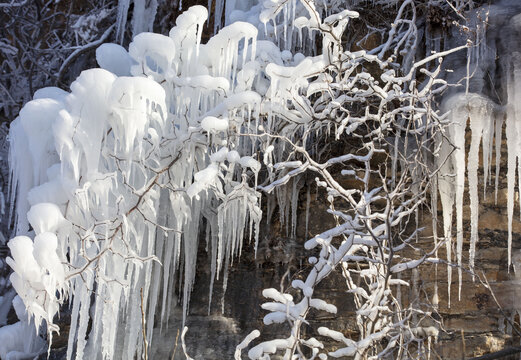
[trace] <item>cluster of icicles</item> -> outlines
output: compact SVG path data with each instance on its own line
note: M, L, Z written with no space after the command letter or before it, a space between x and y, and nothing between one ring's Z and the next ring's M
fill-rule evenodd
M293 50L298 46L301 52L311 54L316 53L315 42L316 32L308 30L309 20L317 25L314 19L304 19L307 14L302 4L316 8L318 12L327 16L340 11L348 6L353 6L360 1L349 2L338 0L316 2L312 0L301 1L289 0L208 0L208 9L212 9L212 15L214 19L224 19L224 25L228 26L236 22L246 22L256 27L259 32L259 37L272 42L282 49ZM139 0L118 0L116 27L116 37L118 42L123 42L123 38L126 31L129 10L133 3L131 33L135 36L142 32L152 31L158 8L158 0L145 1ZM220 21L214 21L213 33L217 33L223 25ZM183 10L183 1L177 1L179 10Z
M521 186L521 128L519 99L521 95L521 74L519 53L505 54L500 59L505 70L502 78L504 106L499 105L488 97L479 93L484 91L483 79L487 73L494 73L498 56L498 40L481 28L478 33L477 45L469 54L470 60L467 72L473 74L475 78L470 80L470 88L473 92L466 91L455 94L445 99L443 108L448 114L449 125L439 158L440 173L437 178L437 190L432 195L439 194L443 213L443 235L446 240L447 262L457 262L459 282L458 297L461 298L462 278L462 270L466 265L463 261L463 249L464 237L469 236L469 269L474 272L479 229L480 198L479 191L479 170L481 165L483 170L483 199L494 195L494 203L498 203L498 192L501 176L501 155L503 130L506 136L507 168L506 178L507 186L506 193L508 238L507 242L508 254L508 269L518 270L512 259L513 224L516 193L516 171L518 181ZM511 19L499 30L509 36L500 35L507 46L513 46L514 42L509 37L520 33L519 14ZM464 226L464 200L467 183L468 189L470 216L470 232ZM493 9L486 6L475 11L483 17L501 17L500 7ZM448 266L448 296L450 306L450 287L452 279L452 266ZM456 241L456 252L454 261L452 253L454 236ZM492 182L494 177L494 194L487 191ZM495 177L492 176L492 166L495 162ZM454 235L453 222L455 218L456 230ZM433 196L433 200L437 202L437 197Z
M104 44L95 52L100 69L85 70L72 84L70 93L56 88L45 88L38 91L12 124L10 134L11 200L16 236L9 243L12 255L13 284L37 328L46 325L49 336L58 329L54 323L60 304L68 301L72 313L67 358L131 358L142 353L142 309L146 315L146 338L151 344L157 308L161 309L161 322L168 322L178 286L182 288L183 310L186 317L195 276L200 234L205 233L211 268L210 303L213 283L223 272L223 286L226 291L227 270L234 257L239 255L246 235L257 245L261 217L260 194L255 188L261 161L269 167L283 157L284 151L255 136L258 132L273 131L278 125L275 114L280 110L294 122L281 135L298 136L296 128L311 120L286 111L286 103L316 69L312 61L301 54L282 51L271 41L257 40L258 28L250 23L235 21L222 29L205 44L201 44L201 33L208 14L204 7L194 6L179 16L168 36L143 32L133 38L128 51L116 44ZM264 28L276 34L290 22L289 11L295 16L295 2L289 2L270 15L284 17L284 25ZM291 196L291 206L285 206L286 191L279 193L283 217L289 219L290 207L293 216L292 233L296 231L296 196ZM259 125L260 112L270 114L264 127ZM301 17L302 27L313 25ZM301 14L307 15L306 7L300 7ZM265 24L270 14L263 14ZM262 159L256 158L259 149Z
M11 281L37 326L45 321L49 334L58 329L53 323L60 304L69 299L72 314L67 358L132 358L142 351L138 337L142 328L141 307L145 309L148 324L154 324L155 309L161 304L161 321L167 321L175 294L176 272L182 271L183 303L186 314L195 275L200 226L205 224L211 260L212 282L241 250L245 234L256 241L262 213L259 207L260 195L252 186L261 164L249 155L253 145L243 137L233 135L239 129L249 127L249 118L258 118L261 95L251 90L253 79L249 74L255 66L257 29L247 23L235 23L223 29L205 45L200 44L202 28L207 18L207 9L198 6L191 8L179 17L169 36L147 33L136 36L127 51L118 45L106 44L97 50L97 59L102 69L85 70L72 85L70 94L54 87L39 90L13 123L11 129L11 204L17 203L14 213L17 236L9 242L13 258L9 262L15 271ZM148 326L147 339L152 340L153 326ZM139 295L143 288L143 304Z

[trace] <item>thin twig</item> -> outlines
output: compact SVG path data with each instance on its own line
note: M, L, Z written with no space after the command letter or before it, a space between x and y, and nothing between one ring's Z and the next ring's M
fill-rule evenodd
M174 349L172 355L171 360L174 360L178 345L178 340L180 333L178 328L177 333L177 335L176 336Z
M59 83L61 83L64 75L66 71L72 62L78 57L82 54L100 45L106 41L114 28L115 28L115 25L112 25L105 31L99 39L88 44L78 49L71 53L63 63L58 72L57 77Z
M187 352L185 340L185 335L189 327L185 326L181 334L181 338L182 348L184 353L187 360L193 360L188 354Z
M502 359L506 357L507 356L516 354L521 353L521 347L509 347L511 348L504 349L493 353L487 354L477 357L472 358L469 360L489 360Z
M466 359L465 355L466 351L466 346L464 334L464 330L462 329L461 330L462 351L462 354L461 359L464 360Z
M509 316L505 313L490 285L483 271L482 272L482 276L484 280L484 281L478 276L477 276L483 286L488 290L492 297L496 305L501 313L507 321L511 326L514 332L515 331L519 337L520 335L521 337L521 333L518 329L514 322L511 321Z
M141 305L142 325L142 329L144 348L144 355L143 353L144 360L148 360L148 343L146 333L146 325L144 307L143 293L143 289L142 287L140 291L141 301Z

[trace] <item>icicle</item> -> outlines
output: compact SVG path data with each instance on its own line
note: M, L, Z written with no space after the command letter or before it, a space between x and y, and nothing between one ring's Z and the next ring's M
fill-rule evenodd
M512 231L512 226L514 207L514 192L517 157L517 138L515 122L515 117L510 113L506 121L506 130L507 146L508 150L507 155L507 206L508 228L508 269L510 269L511 259Z
M190 296L195 279L195 275L199 234L199 221L202 204L201 200L197 200L193 199L192 204L192 218L185 229L184 246L184 255L183 259L185 260L184 272L183 303L183 324L185 324L190 300Z
M115 349L117 337L116 338L117 333L119 316L119 306L121 302L122 288L118 283L108 283L106 286L108 287L109 301L107 308L103 308L103 317L102 321L103 329L102 344L104 357L109 358L114 358ZM121 259L113 259L114 264L111 265L115 268L119 268L123 265Z
M465 176L465 130L468 117L467 118L466 113L455 113L452 118L454 122L453 131L453 140L456 147L454 151L454 166L456 174L455 201L457 224L457 231L456 236L457 240L456 253L458 268L459 287L458 296L459 300L461 296L462 276L462 266L463 230L463 200Z
M227 288L228 281L228 277L229 261L230 257L228 256L227 255L226 260L224 273L223 280L223 292L221 300L221 313L224 314L224 300Z
M83 288L83 284L77 280L76 280L71 288L72 293L76 294L76 297L72 299L72 304L71 319L68 342L66 358L68 360L72 359L72 355L74 346L74 342L76 339L76 333L78 328L78 324L80 311L80 298L84 290ZM78 286L81 288L76 288Z
M221 26L221 22L223 10L225 2L225 0L215 0L215 6L214 25L214 34L218 32L217 31Z
M491 166L492 155L494 135L495 131L495 123L496 119L490 103L484 104L486 112L485 117L482 119L483 123L482 148L483 158L483 167L484 171L483 188L483 195L486 200L486 187L490 184ZM479 114L478 116L483 116L483 114Z
M521 121L519 121L519 115L521 112L521 106L517 100L521 94L521 69L517 67L519 66L519 54L515 54L512 59L513 63L513 74L507 83L508 97L509 102L508 106L506 122L506 135L508 155L507 164L508 164L507 177L507 203L508 225L508 268L510 269L512 254L511 255L512 237L512 227L514 208L514 198L516 171L516 167L520 166L518 157L521 152L521 143L519 140L521 132ZM521 176L518 175L521 182Z
M75 225L73 230L57 230L61 260L70 259L72 281L75 291L73 302L68 357L103 359L118 357L131 358L139 357L143 350L141 335L141 305L146 313L148 324L154 324L156 306L161 302L161 326L169 321L170 308L176 301L177 284L182 288L184 321L188 310L195 277L200 220L203 215L207 219L212 266L211 292L214 278L224 269L224 288L228 280L227 268L241 252L246 230L257 246L262 213L259 206L260 194L255 190L260 166L254 155L254 143L243 137L236 142L229 129L254 116L257 126L261 109L261 96L252 90L261 66L257 61L257 29L254 25L237 22L223 29L205 45L200 44L203 24L207 17L206 9L196 6L179 16L169 37L144 32L135 37L128 52L116 44L106 45L98 52L101 65L117 72L120 63L124 65L119 77L104 69L86 70L71 86L71 93L41 90L32 102L28 103L11 126L11 200L18 200L16 220L18 231L25 232L30 228L25 221L29 203L36 206L44 200L65 211L64 217ZM133 24L134 33L149 29L157 7L157 1L136 0ZM236 153L235 166L243 168L244 180L237 183L231 155L220 160L210 157L200 145L207 139L212 144L230 146L229 154ZM284 218L291 231L295 235L299 182L292 193L284 192ZM121 1L118 7L118 40L122 41L130 1ZM32 224L38 234L58 217L42 223L41 218ZM149 260L154 252L161 258L164 274L162 280L159 265ZM237 3L228 0L226 6L227 18ZM228 169L231 173L224 187L220 179ZM246 180L252 172L256 181L253 189ZM203 175L214 174L216 182L205 182ZM148 327L146 337L152 342L153 327ZM222 0L215 4L222 14L224 4ZM137 295L143 286L143 305ZM284 19L289 19L291 10L285 9ZM120 323L123 317L130 319L124 326ZM88 323L93 325L87 340ZM277 118L270 115L270 127ZM272 55L281 57L278 49ZM288 31L286 42L292 41ZM218 121L206 121L211 116Z
M215 216L208 220L211 227L211 273L209 293L208 310L208 315L210 315L213 295L213 289L217 271L217 243L219 236L214 234L220 230L216 230L217 225Z
M457 222L457 256L459 283L459 298L461 294L462 275L463 219L463 197L465 181L465 132L467 120L470 120L470 126L472 133L471 145L468 157L468 174L471 216L471 224L469 264L471 269L475 268L474 263L476 244L478 240L478 224L479 206L477 173L479 165L479 147L483 136L483 150L484 162L488 168L489 153L493 123L493 105L491 101L479 95L473 94L458 94L451 97L446 103L446 108L451 110L451 123L449 131L451 139L455 148L452 157L452 165L456 175L455 202ZM447 185L442 186L447 190ZM449 220L444 218L444 223Z
M122 1L118 1L118 5L116 25L116 37L117 41L121 44L123 43L124 34L127 20L127 16L131 0L120 0Z
M137 351L141 342L137 340L141 334L141 320L140 297L140 290L143 286L143 282L142 277L138 271L134 271L130 281L131 293L137 295L131 297L130 302L127 308L128 309L127 316L128 321L126 321L123 358L132 358Z
M432 224L434 245L437 250L438 244L438 198L438 189L437 176L435 176L432 181L431 190L431 198L432 220ZM433 299L432 302L435 308L438 308L439 301L438 288L438 265L436 262L435 267L435 279ZM435 258L438 258L438 249L435 253Z
M449 148L449 144L446 145L441 147L438 159L441 169L440 176L438 179L438 188L442 207L443 217L444 237L445 241L447 264L447 286L448 306L450 309L451 293L452 271L452 266L450 265L452 262L452 228L453 212L455 200L455 192L453 178L447 178L445 174L453 174L453 161L452 157L449 157L452 149ZM439 139L440 142L443 139Z
M299 178L294 178L293 180L291 196L291 233L290 237L292 238L296 238L297 221L298 199L299 191L301 187L296 185L299 183Z
M481 98L467 98L468 104L466 106L473 109L468 109L470 118L470 127L472 134L470 149L468 155L468 175L470 202L471 218L471 228L470 241L469 262L470 270L473 271L474 267L475 250L478 239L478 220L479 210L478 187L478 181L479 153L479 148L485 125L485 122L493 122L489 117L490 113L486 108L486 104L481 104ZM483 160L489 155L483 151ZM484 142L483 147L486 147ZM485 172L488 170L485 168Z
M306 196L306 202L305 219L306 217L305 224L305 232L304 237L307 238L308 238L309 234L308 229L309 223L310 205L311 201L310 190L311 186L308 185L307 187Z
M166 319L165 317L168 313L168 308L166 303L170 289L169 284L169 278L173 272L175 275L175 267L171 270L171 264L173 259L175 259L174 254L174 247L175 239L169 238L168 237L165 239L166 243L164 256L163 269L163 283L162 290L163 294L161 310L161 324L165 323Z
M90 300L91 297L88 289L92 287L93 279L92 274L87 274L86 277L87 282L85 285L81 284L81 288L79 296L76 300L80 303L78 315L79 315L79 324L77 330L76 353L76 360L83 360L83 353L85 348L86 342L86 336L87 328L89 320ZM69 337L69 342L71 339ZM71 340L74 341L74 338Z
M495 204L497 205L498 190L500 170L501 152L502 133L503 129L504 119L505 118L501 117L498 119L496 119L495 126L495 148L496 158L495 185Z
M101 350L102 358L108 355L107 350L107 345L106 341L100 341L101 333L106 334L106 329L103 325L104 313L105 311L103 301L96 301L91 309L91 315L92 323L91 330L88 336L88 341L85 350L85 358L96 358L100 342L101 342ZM106 285L102 283L98 285L98 290L97 294L103 299L105 299L107 295L106 290ZM102 275L104 272L104 261L101 261L101 273ZM92 318L92 312L94 315Z

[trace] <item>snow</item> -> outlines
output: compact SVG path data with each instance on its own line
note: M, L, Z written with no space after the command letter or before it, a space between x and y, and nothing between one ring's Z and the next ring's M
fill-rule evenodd
M17 323L5 326L0 328L0 358L8 360L14 360L33 359L45 352L46 348L45 341L35 334L34 325L28 320L23 303L19 297L16 297L13 302L16 313L19 320Z
M224 162L227 158L227 156L229 152L228 148L224 147L223 147L209 157L212 162Z
M57 101L63 103L68 94L67 92L59 88L55 87L46 87L35 91L34 95L33 96L33 100L42 99L52 99Z
M291 295L287 294L282 294L277 290L273 288L267 288L269 289L265 289L262 291L262 295L267 298L270 298L279 302L283 304L287 303L288 301L292 301L292 299Z
M44 178L47 167L51 165L50 161L54 162L52 156L44 156L53 150L51 139L51 134L52 124L58 113L63 107L63 103L53 99L45 98L31 101L24 106L20 112L20 123L29 141L28 146L33 166L33 184L39 184Z
M270 325L276 323L285 323L287 320L287 315L285 311L280 312L274 311L270 309L266 309L271 311L273 311L268 314L264 316L263 321L264 325Z
M143 74L153 76L156 81L162 81L167 74L168 69L172 68L176 53L176 44L170 37L154 33L139 33L129 45L128 55L138 64L131 66L131 72L135 77Z
M9 241L8 245L11 252L12 257L8 257L6 260L9 265L13 268L14 272L11 276L11 281L20 296L24 296L24 291L21 291L24 287L21 281L26 280L33 283L38 283L37 286L41 288L41 270L33 255L33 243L31 239L25 236L17 236ZM19 284L20 289L16 289Z
M131 74L130 71L133 61L128 52L121 46L117 44L109 43L104 43L96 49L96 61L100 67L111 72L117 76L128 76Z
M56 232L63 226L67 223L66 219L64 218L60 209L56 204L50 203L39 203L32 206L28 212L27 215L29 222L34 229L37 234L48 232Z
M221 132L228 130L228 128L229 124L228 119L224 118L225 119L221 119L211 116L206 116L201 122L201 127L206 131L210 133L214 133Z
M87 172L97 172L98 168L100 155L96 150L100 148L106 127L104 120L109 110L106 100L110 90L115 81L116 75L102 69L91 69L82 72L78 78L71 85L71 94L67 99L67 106L66 111L61 111L53 123L53 132L56 150L60 156L63 173L77 181L80 175L80 159L83 154L86 160ZM73 174L64 172L66 168L72 170ZM74 146L74 140L77 140L79 146ZM94 87L97 91L91 91Z
M252 156L245 156L240 158L239 162L241 165L242 166L246 168L251 168L254 173L258 173L260 170L261 166L259 162L251 157Z
M249 350L248 357L253 360L262 358L264 354L271 354L275 353L279 349L286 349L293 340L291 337L287 339L277 339L265 342L258 345Z
M319 327L317 330L320 335L324 336L329 337L337 341L341 342L354 343L348 339L340 332L332 330L326 327Z
M56 252L58 248L58 239L54 232L42 232L34 238L33 255L37 263L50 279L49 280L49 285L54 287L56 285L60 288L65 286L65 270ZM49 288L47 291L51 292L54 288Z
M234 356L234 360L241 360L241 350L245 348L256 338L260 336L260 332L258 330L254 330L249 334L248 334L242 342L238 345L237 344L236 350Z
M233 150L232 150L228 152L227 156L227 160L231 163L237 163L239 162L241 158L240 155L237 151Z
M217 179L218 171L219 171L217 166L214 162L205 169L198 172L194 174L194 183L188 188L187 193L189 197L193 197L203 190L207 190L210 186L214 184Z
M310 299L310 306L318 310L320 310L335 314L337 313L337 307L333 305L328 303L321 299Z
M164 89L157 83L148 78L136 77L120 77L115 80L111 89L108 95L108 102L112 109L112 113L109 118L109 122L121 147L125 150L128 155L136 140L142 139L153 114L162 109L163 113L166 113L165 94ZM160 120L161 116L155 118ZM150 116L143 116L145 114Z

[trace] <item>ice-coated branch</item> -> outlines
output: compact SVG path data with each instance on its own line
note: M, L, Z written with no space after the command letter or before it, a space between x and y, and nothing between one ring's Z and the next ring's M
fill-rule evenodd
M312 173L330 205L329 213L335 218L336 226L313 237L304 244L306 249L315 251L319 256L309 256L311 268L304 277L293 281L291 288L283 292L267 288L262 294L271 300L261 306L269 312L264 318L265 325L277 323L289 325L288 336L262 342L249 350L249 359L270 359L273 354L282 354L285 359L306 359L300 348L309 347L313 358L353 356L356 360L396 353L399 359L411 342L431 342L431 338L437 336L437 327L427 331L415 318L419 311L414 303L404 306L396 295L396 287L412 285L396 276L401 272L416 269L431 258L445 242L439 242L431 249L415 259L408 259L402 254L421 233L421 229L406 230L406 224L412 221L427 199L431 176L441 170L439 166L433 170L431 166L434 157L439 157L441 164L448 158L432 140L445 132L446 121L432 110L431 102L436 94L442 91L447 82L440 80L441 60L432 72L424 68L426 64L467 47L466 45L413 62L405 53L394 52L394 61L410 61L400 72L385 57L391 44L416 52L416 38L414 2L403 2L386 44L374 51L352 53L343 49L339 36L345 28L335 34L323 27L316 27L329 49L316 57L297 73L307 81L299 81L292 68L286 71L281 67L267 67L266 72L270 79L269 103L264 106L268 120L260 134L241 134L290 149L280 154L271 149L264 158L270 173L269 180L259 188L267 192L275 192L306 173ZM357 340L348 339L342 333L323 327L318 328L318 334L343 343L343 348L329 352L325 343L302 335L302 326L311 326L307 319L311 308L333 314L342 311L326 299L318 298L318 283L337 270L346 278L346 293L352 294L356 308ZM336 141L350 137L355 145L349 153L329 155L315 150L307 137L333 126ZM368 73L366 63L378 64L381 73ZM429 80L417 85L416 77L420 73L425 74ZM345 187L342 177L352 179L357 186ZM407 5L413 8L411 20L404 18ZM300 131L304 136L295 139L292 131ZM417 349L419 358L423 350Z

